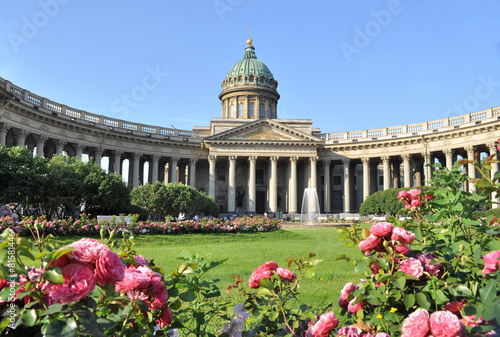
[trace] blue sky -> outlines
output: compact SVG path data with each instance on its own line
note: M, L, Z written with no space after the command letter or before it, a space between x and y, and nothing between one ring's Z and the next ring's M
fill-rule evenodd
M500 30L498 26L500 0L462 1L375 0L365 1L272 1L229 0L187 1L82 1L70 0L12 1L0 0L0 76L34 93L78 109L140 123L187 129L197 126L208 126L212 117L220 117L220 84L231 67L243 57L250 23L257 57L269 67L279 84L278 118L312 119L314 126L324 132L352 131L408 124L444 118L500 105Z

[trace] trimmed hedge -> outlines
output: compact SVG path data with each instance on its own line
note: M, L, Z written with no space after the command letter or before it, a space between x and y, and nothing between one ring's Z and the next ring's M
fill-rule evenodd
M432 193L435 188L428 186L415 186L417 187L405 188L393 188L386 190L382 191L378 191L373 194L369 197L361 204L359 212L361 216L375 215L377 216L390 215L394 216L401 210L404 208L404 204L397 198L398 194L401 190L421 189L425 193Z

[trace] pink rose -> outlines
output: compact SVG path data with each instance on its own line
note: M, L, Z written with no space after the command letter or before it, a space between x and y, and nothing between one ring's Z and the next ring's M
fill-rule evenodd
M148 261L144 256L140 255L135 255L134 258L135 263L136 261L137 266L146 266L148 265Z
M413 258L409 258L403 261L397 271L401 271L415 277L420 278L423 274L423 267L421 263L418 259Z
M272 272L273 271L266 271L258 272L254 271L251 275L249 281L249 287L253 289L259 288L260 286L259 284L261 279L265 278L270 279Z
M168 293L165 285L160 274L154 274L151 279L151 283L150 283L152 290L151 296L152 300L145 301L151 309L161 309L165 307L168 299Z
M386 333L382 332L380 333L378 333L374 336L377 337L390 337L390 335Z
M401 329L402 337L425 337L430 329L429 314L425 309L418 309L410 314L403 322Z
M436 197L432 194L427 194L423 195L429 200L434 200L435 198Z
M273 261L270 261L255 269L255 272L259 272L276 270L278 269L278 265L277 263Z
M307 334L308 337L328 337L331 331L337 327L339 323L338 319L332 311L321 315L319 319L313 326L308 329Z
M49 283L46 285L46 289L49 296L53 301L63 304L71 303L84 298L94 290L96 284L93 271L85 265L76 263L65 265L61 270L64 280L64 284L55 284Z
M431 332L434 337L456 337L460 332L460 322L457 316L452 313L448 311L439 311L431 314L430 319L430 328Z
M420 204L422 204L420 200L415 200L417 199L411 201L411 206L414 207L418 207L422 205Z
M437 254L431 253L427 253L425 254L418 254L416 255L417 259L421 262L424 267L426 272L427 272L432 276L438 276L440 269L442 266L442 264L432 264L432 260L437 260L438 258Z
M347 282L341 292L338 303L341 308L347 309L349 301L349 299L348 298L351 292L357 289L357 285L356 287L352 282Z
M391 240L395 241L399 241L403 243L408 244L412 243L415 239L415 234L411 232L405 230L404 228L400 227L394 227L391 237Z
M296 275L296 274L288 269L279 267L279 268L276 269L276 271L280 276L282 281L287 281L291 282L295 280L297 276Z
M420 199L420 195L422 192L421 190L417 189L412 189L408 191L409 196L411 200Z
M379 237L372 234L365 239L358 244L359 249L366 251L370 251L377 247L377 246L381 241L381 239Z
M394 226L392 223L388 222L380 222L371 226L370 231L370 233L376 236L383 237L391 235L393 230Z
M397 198L400 199L407 198L409 197L409 193L405 190L400 190L402 191L399 191Z
M123 280L116 283L115 286L115 291L122 293L127 293L136 290L141 290L146 289L149 285L151 281L151 277L147 273L146 271L143 272L139 269L134 266L130 266L125 268ZM138 267L141 268L148 268L146 267Z
M500 263L500 250L499 250L488 253L483 258L483 259L485 263L485 266L483 270L483 277L490 273L496 272L498 270Z
M172 323L173 319L173 314L171 309L170 308L166 308L162 313L159 320L157 320L157 322L160 328L161 329L168 326Z
M462 316L462 319L460 320L465 326L474 327L480 325L484 321L482 317L482 315L476 322L476 318L475 315L471 315L469 316Z
M362 300L356 303L355 302L357 301L357 297L354 297L348 304L348 312L355 314L360 310L363 309L364 303Z
M75 249L67 254L69 258L81 263L86 263L94 265L99 255L105 251L110 249L105 245L96 240L87 238L84 238L79 240L68 245L68 247L74 247Z
M403 243L396 246L395 247L396 252L403 255L407 255L410 251L410 248L405 244Z
M354 326L345 326L347 327L343 327L337 331L338 335L336 336L341 337L343 336L348 337L361 337L364 331L359 328Z
M459 302L455 301L446 303L443 307L443 309L451 312L457 314L457 313L461 313L462 308L465 306L465 299L463 299L463 300Z
M96 268L94 272L95 278L98 283L102 286L109 284L115 284L115 283L123 280L124 276L125 269L124 265L118 255L110 250L106 250L99 256L96 262Z

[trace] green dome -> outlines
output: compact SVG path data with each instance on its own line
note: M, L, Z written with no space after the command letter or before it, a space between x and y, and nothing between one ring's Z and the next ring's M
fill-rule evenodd
M225 79L236 78L240 75L246 76L253 75L257 77L264 76L267 78L272 78L273 76L270 70L265 64L258 60L255 54L255 49L251 44L245 48L245 53L243 59L235 64L229 71Z

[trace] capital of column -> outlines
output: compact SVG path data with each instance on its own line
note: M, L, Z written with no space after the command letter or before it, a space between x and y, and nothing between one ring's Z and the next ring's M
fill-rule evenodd
M17 129L14 131L14 135L18 138L22 137L26 138L29 134L29 132L25 130L21 129Z
M35 135L34 138L37 143L45 143L49 138L48 136L44 135Z
M344 166L348 166L349 165L351 160L348 158L344 158L343 160L342 158L342 162Z
M237 156L229 156L229 158L228 158L230 162L235 162L237 160Z
M489 150L489 153L490 155L495 154L497 153L498 147L496 142L490 142L486 144Z
M119 156L121 157L124 153L124 151L122 150L115 150L114 153L115 156Z
M309 160L311 163L316 163L318 159L318 157L316 156L312 156L314 157L310 157Z
M80 149L80 151L86 148L86 146L81 144L75 144L74 146L75 150L79 151Z
M330 159L324 159L323 162L324 165L330 165L331 161Z
M249 156L248 159L251 164L255 164L256 161L258 157L256 156Z
M133 156L134 160L136 159L140 159L142 157L142 153L134 153Z
M190 158L189 160L192 165L195 165L197 163L198 159L197 157L193 158Z
M0 127L0 131L5 131L5 132L9 130L11 127L11 125L7 123L3 123Z
M387 163L389 163L390 159L390 157L388 156L382 156L381 158L384 164Z
M152 157L152 161L156 163L159 162L160 156L158 155L153 155Z
M209 155L208 158L209 162L215 162L217 158L217 156L215 155Z
M445 155L446 156L452 156L453 154L453 150L449 148L448 149L444 149L443 152Z
M290 162L294 164L296 164L298 160L298 157L297 156L293 156L289 158Z
M272 163L276 163L278 161L279 157L277 156L271 156L270 158L270 162Z
M401 157L403 160L404 161L409 161L410 159L410 154L404 153L406 154L402 154Z
M368 157L362 157L361 160L363 164L369 164L370 162L370 158Z
M476 149L474 146L467 146L466 148L465 146L465 150L467 151L468 156L474 156L474 153Z
M54 142L56 145L63 146L67 145L67 141L65 140L60 139L56 139ZM101 151L102 153L102 149L101 147Z

